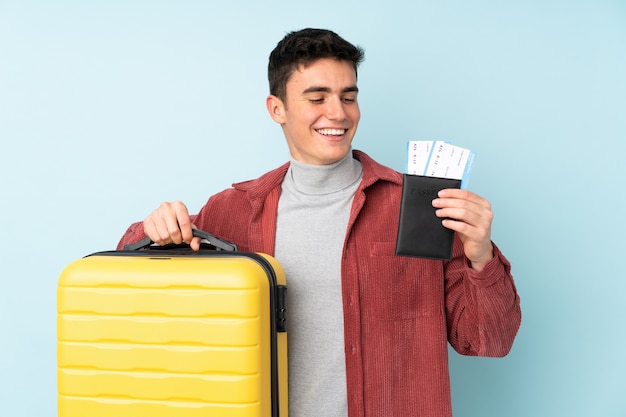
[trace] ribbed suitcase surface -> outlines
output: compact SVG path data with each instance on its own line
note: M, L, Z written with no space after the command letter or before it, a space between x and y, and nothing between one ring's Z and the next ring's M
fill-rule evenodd
M88 256L69 265L58 280L58 417L251 417L287 416L287 393L286 334L281 327L285 278L281 267L272 257L257 254L212 252L196 254L152 253L144 252L105 252Z

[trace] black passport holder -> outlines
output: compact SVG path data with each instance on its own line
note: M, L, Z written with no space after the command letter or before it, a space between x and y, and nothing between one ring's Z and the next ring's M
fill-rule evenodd
M442 218L437 217L435 213L436 209L432 205L432 201L436 198L439 191L448 188L460 188L461 180L404 174L401 205L395 255L407 256L441 260L450 260L452 256L452 251L454 232L442 226Z

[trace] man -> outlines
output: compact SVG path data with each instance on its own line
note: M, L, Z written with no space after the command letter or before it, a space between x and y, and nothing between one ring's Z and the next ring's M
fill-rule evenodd
M238 244L241 250L264 252L275 256L285 269L289 287L289 411L291 416L395 416L451 416L451 406L447 354L447 342L464 355L503 356L509 352L521 320L519 301L507 261L489 238L493 214L488 201L466 190L443 190L433 204L444 226L456 231L452 258L449 262L394 256L403 175L375 162L363 152L351 150L360 117L358 104L357 69L364 52L328 30L306 29L288 34L270 54L268 73L271 92L265 103L272 119L281 125L291 154L290 162L252 181L240 183L210 198L197 215L191 217L182 202L164 203L142 222L131 225L118 247L148 236L158 244L189 242L195 250L200 244L191 234L192 225Z

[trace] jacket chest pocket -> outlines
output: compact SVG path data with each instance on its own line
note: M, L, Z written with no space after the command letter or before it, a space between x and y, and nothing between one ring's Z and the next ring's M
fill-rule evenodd
M370 247L368 259L361 259L360 272L360 281L363 315L385 320L397 320L427 317L440 316L444 314L444 288L443 263L439 261L405 257L395 255L395 242L373 242Z

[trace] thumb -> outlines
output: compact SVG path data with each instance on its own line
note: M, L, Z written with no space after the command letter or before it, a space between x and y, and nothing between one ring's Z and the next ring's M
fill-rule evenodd
M201 239L202 238L197 237L193 237L189 243L190 246L192 250L197 251L200 249ZM193 224L191 225L192 229L197 229L197 225Z
M189 244L192 250L197 251L200 249L201 240L202 239L198 237L194 237Z

